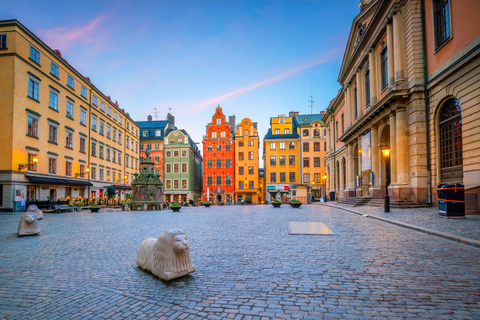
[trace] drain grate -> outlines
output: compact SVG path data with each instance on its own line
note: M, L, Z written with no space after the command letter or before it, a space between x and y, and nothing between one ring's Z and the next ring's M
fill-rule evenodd
M288 221L287 224L288 234L293 235L335 235L335 233L322 222L308 222Z

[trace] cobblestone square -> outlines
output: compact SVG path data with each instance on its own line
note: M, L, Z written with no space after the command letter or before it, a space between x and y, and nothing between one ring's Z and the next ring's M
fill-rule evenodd
M41 223L41 236L17 238L16 231L21 215L0 215L0 318L7 319L310 319L480 319L480 249L357 215L337 208L307 204L296 210L284 205L278 209L267 206L188 207L175 214L169 210L144 212L77 212L58 214L46 213ZM191 275L169 282L164 282L138 268L135 261L140 242L149 237L157 237L168 228L182 228L189 237L192 259L198 270ZM329 236L288 235L286 225L288 221L320 221L336 233Z

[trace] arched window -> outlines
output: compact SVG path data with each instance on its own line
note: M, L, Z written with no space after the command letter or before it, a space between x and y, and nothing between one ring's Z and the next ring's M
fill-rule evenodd
M458 100L452 98L447 101L442 108L439 121L440 143L441 171L441 178L442 182L450 182L463 181L463 158L462 135L461 107Z

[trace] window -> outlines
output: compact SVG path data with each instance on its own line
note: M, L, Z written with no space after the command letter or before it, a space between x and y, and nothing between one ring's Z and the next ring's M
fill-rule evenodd
M102 168L100 168L99 173L99 178L102 182L104 179L104 169Z
M225 179L225 185L231 185L231 176L226 176Z
M58 111L58 92L51 89L50 92L50 102L49 107L54 110Z
M111 108L112 107L107 107L107 115L111 116L111 110L112 112Z
M280 150L284 150L285 148L285 142L279 142L279 148Z
M98 99L96 95L92 95L92 104L96 106L98 106Z
M106 135L107 138L111 138L111 125L109 124L107 124L107 128Z
M70 161L66 161L65 170L65 175L68 176L72 176L72 162Z
M319 157L314 157L314 167L320 167L321 165L321 158Z
M181 182L181 188L183 189L187 189L187 179L182 179Z
M344 134L344 114L342 114L341 117L341 122L342 130L342 134Z
M248 136L249 135L249 131L248 130L244 130L244 136Z
M216 149L217 151L221 151L222 147L221 145L216 145Z
M182 163L181 166L181 172L183 173L187 173L187 163Z
M290 150L295 149L295 142L289 142L289 148Z
M143 137L148 137L149 135L149 134L148 130L144 130L142 131Z
M161 130L155 130L155 136L159 136L157 137L161 136Z
M119 114L118 119L119 123L122 124L122 116L120 115Z
M216 119L216 124L219 125L221 124L221 119L219 118Z
M213 183L213 181L211 180L213 180L211 176L208 176L207 179L207 185L212 185Z
M91 144L91 155L96 157L96 147L97 143L94 141L92 141Z
M254 153L255 152L251 151L249 152L248 153L248 159L250 160L254 160Z
M225 145L225 150L227 151L231 150L231 146L229 145Z
M216 159L216 168L221 168L222 166L222 160L220 159Z
M57 159L55 158L49 157L49 168L48 170L49 174L56 174L57 170Z
M310 158L308 157L304 157L303 160L303 167L310 167Z
M57 78L59 78L59 67L55 64L52 62L51 63L51 68L50 73Z
M451 35L450 26L451 25L450 20L450 15L449 0L434 0L434 12L435 32L436 48L441 46L449 39Z
M99 158L103 159L104 157L104 146L103 144L99 144Z
M166 166L166 167L165 171L166 169L166 173L171 173L171 163L167 163Z
M171 189L172 185L171 186L171 181L172 180L168 179L166 181L166 189Z
M279 119L279 123L285 123L285 119L284 116L280 116Z
M276 165L276 156L270 156L270 165Z
M213 149L214 148L210 145L208 146L207 147L207 151L212 151Z
M248 141L248 146L254 146L254 141Z
M37 49L32 46L30 46L30 54L29 58L38 64L40 64L40 53Z
M160 157L159 156L155 156L154 159L156 164L159 164L160 162Z
M212 168L213 166L213 160L211 159L207 159L207 168Z
M100 103L100 109L101 111L105 111L105 104L102 100Z
M321 174L319 173L314 173L314 181L315 183L319 183L321 182L320 178L321 180Z
M122 152L120 151L118 151L118 164L120 164L121 166L122 162Z
M117 130L114 126L113 128L113 133L112 140L115 141L116 141L117 135ZM152 147L148 148L151 149L151 148Z
M276 135L280 134L280 129L274 129L274 134Z
M295 165L295 155L289 155L289 165Z
M309 152L309 142L304 142L303 145L303 152Z
M275 150L276 148L276 143L275 142L271 142L270 145L270 150Z
M73 132L69 131L67 131L66 134L66 143L65 147L68 148L72 149L73 147Z
M106 149L106 159L107 161L111 161L111 156L110 158L111 153L111 149L110 146L107 146Z
M369 105L371 101L370 94L370 70L367 70L365 74L365 89L366 105Z
M222 180L221 176L217 176L216 179L216 185L221 185L222 184Z
M238 189L244 189L244 182L242 181L238 181Z
M275 172L271 172L270 175L270 182L272 183L276 183L276 174Z
M316 137L320 137L320 129L314 129L313 132L313 136Z
M100 120L99 131L100 134L103 135L104 135L104 131L105 123L103 120Z
M187 151L186 150L182 150L181 152L181 156L183 157L187 157Z
M82 136L80 136L80 147L79 151L83 153L87 152L86 151L86 137Z
M166 152L166 157L169 158L171 157L171 151L169 150L167 151Z
M248 174L253 175L254 173L254 166L249 166L248 169Z
M179 156L179 151L178 150L174 150L173 154L174 156L174 157L178 158Z
M116 153L117 153L115 149L113 149L112 152L112 162L116 163Z
M97 169L96 167L92 167L91 170L91 179L96 180L96 175Z
M314 149L314 151L321 151L320 148L320 142L315 142L313 143Z
M286 156L284 155L280 155L279 158L279 165L286 165Z
M225 131L221 131L220 133L220 137L223 138L227 137L226 136L226 132Z
M440 134L441 162L441 181L463 181L463 170L461 166L463 165L462 125L461 113L461 109L459 101L455 99L450 99L445 104L442 109L440 116L439 128Z
M81 89L81 95L82 97L87 98L87 90L82 84Z
M34 162L34 158L37 158L38 160L38 155L33 153L28 153L27 158L27 163L29 166L27 168L28 171L31 171L36 172L37 170L37 164L38 163Z
M115 110L113 113L113 119L116 120L117 120L117 113Z
M31 76L29 79L29 84L28 97L29 97L35 100L39 101L39 84L38 80L34 79Z
M290 134L290 129L284 129L284 134Z
M254 181L250 181L248 182L249 188L250 189L254 189Z
M289 182L291 183L295 183L296 181L296 173L294 172L289 172Z
M244 175L244 167L243 166L239 166L239 175Z
M27 127L27 135L33 137L37 137L38 139L38 118L39 117L28 114Z
M72 76L68 75L67 81L67 85L71 88L74 89L74 78Z
M212 132L211 134L211 138L217 138L217 132Z
M122 132L120 131L118 131L118 142L121 146L122 143L122 139L123 141L122 136Z
M97 131L97 117L94 115L92 115L91 122L92 120L91 128L93 131Z
M243 141L239 141L238 144L239 147L243 147L244 146L244 142Z
M126 148L130 148L129 143L130 143L130 139L127 135L126 138Z
M174 163L173 166L173 172L175 173L179 173L179 165L178 163Z
M80 124L85 125L86 125L86 111L85 109L81 109L80 118Z
M387 87L389 79L388 70L388 48L381 52L380 57L381 68L382 78L382 88L383 90L386 86ZM355 92L355 101L357 101L356 96L356 89Z
M231 166L231 159L225 159L225 168L230 168Z
M239 160L244 160L244 152L239 152L238 157Z
M67 100L66 116L72 119L73 119L74 115L74 108L73 101L69 100Z
M49 124L49 137L48 142L52 143L57 144L57 129L58 129L57 125L50 123Z
M310 174L308 173L304 173L303 176L303 183L310 183Z
M338 119L335 124L336 126L336 135L337 141L339 137L338 124Z
M279 182L281 183L285 183L286 181L286 173L284 172L280 172L279 175Z
M308 129L304 129L302 134L304 135L302 136L309 136L309 130Z

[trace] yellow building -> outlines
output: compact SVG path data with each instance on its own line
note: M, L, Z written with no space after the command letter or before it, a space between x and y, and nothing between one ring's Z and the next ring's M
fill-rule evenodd
M291 199L296 198L297 186L301 181L299 180L300 168L300 162L298 125L295 117L298 113L294 112L290 112L289 116L282 115L270 118L270 128L264 138L264 162L266 193L265 201L271 201L274 199L285 199L284 195Z
M29 201L56 201L61 199L93 196L102 197L107 186L114 185L120 190L128 188L126 184L131 182L131 175L138 170L138 125L121 109L93 85L88 78L83 76L70 65L62 56L60 51L51 49L17 20L0 21L0 104L2 108L2 125L0 129L0 182L0 211L24 210Z
M326 172L325 165L326 143L326 129L322 120L325 112L318 114L308 114L296 115L296 119L299 127L300 143L300 177L302 185L307 187L306 201L309 203L315 199L319 201L321 197L325 197L325 178Z
M253 122L248 118L244 118L240 123L235 134L235 194L237 203L240 204L244 203L249 204L259 204L259 164L258 160L259 140L257 129L257 123Z

